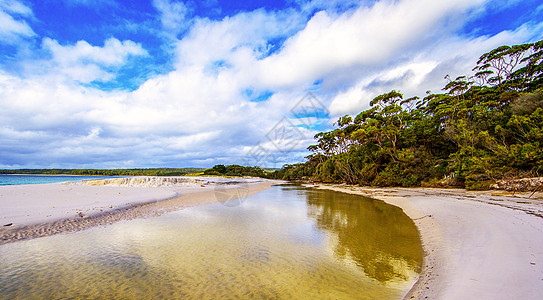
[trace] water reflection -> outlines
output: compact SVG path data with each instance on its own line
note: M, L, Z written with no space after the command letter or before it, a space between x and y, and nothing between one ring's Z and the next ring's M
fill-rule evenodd
M159 217L122 222L108 226L70 234L54 236L0 246L0 299L54 298L127 299L183 298L196 299L234 299L245 298L290 299L322 298L337 299L389 299L400 298L415 280L420 263L421 251L415 226L400 210L378 201L333 192L308 190L295 187L279 187L250 197L238 207L230 208L219 204L192 208L166 214Z
M398 278L407 279L410 271L420 272L422 257L422 250L418 233L412 220L405 215L401 209L379 201L354 195L344 194L328 191L317 191L307 190L308 215L316 220L319 228L333 232L337 237L337 244L335 248L335 254L340 257L347 257L351 259L359 266L363 268L366 275L381 282L386 282Z

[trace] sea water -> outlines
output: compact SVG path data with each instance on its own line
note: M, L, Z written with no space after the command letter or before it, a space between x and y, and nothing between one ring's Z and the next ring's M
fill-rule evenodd
M40 184L52 183L67 182L76 182L91 179L96 179L109 178L111 177L89 176L80 176L58 175L0 175L0 186L7 185L17 185Z

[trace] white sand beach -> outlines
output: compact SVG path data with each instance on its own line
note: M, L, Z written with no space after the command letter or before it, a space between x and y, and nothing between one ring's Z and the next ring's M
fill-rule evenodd
M474 192L459 189L393 188L369 188L332 185L318 185L317 188L328 189L367 196L401 207L415 222L420 232L425 254L422 273L419 280L405 298L410 299L540 299L543 294L543 202L541 192L530 197L530 193L511 194L496 191Z
M79 230L98 225L104 225L123 220L160 214L185 207L230 201L253 194L270 187L272 181L252 178L240 179L205 177L206 178L190 177L159 178L153 177L135 177L127 179L122 178L103 180L94 180L81 183L64 183L6 186L0 186L0 244L25 239Z
M419 280L407 295L405 299L539 299L543 292L543 213L542 194L538 193L529 198L529 193L510 194L501 192L470 192L458 189L438 189L370 188L320 184L314 187L362 195L381 200L400 207L412 218L419 229L425 253L423 269ZM0 244L31 238L75 231L128 219L158 215L185 207L230 201L256 193L270 187L274 181L260 179L190 178L175 179L144 177L91 181L84 184L66 183L0 187Z

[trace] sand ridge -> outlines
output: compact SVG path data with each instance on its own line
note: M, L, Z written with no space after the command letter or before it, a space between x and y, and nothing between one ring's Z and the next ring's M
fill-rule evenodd
M88 184L68 183L9 186L0 186L0 244L21 240L81 230L95 226L107 225L123 220L160 215L167 212L194 206L218 203L228 204L236 200L269 188L275 181L258 179L228 179L209 180L204 184L198 180L192 184L174 184L156 185L156 180L151 180L153 187L138 185L112 183L102 184L95 182Z

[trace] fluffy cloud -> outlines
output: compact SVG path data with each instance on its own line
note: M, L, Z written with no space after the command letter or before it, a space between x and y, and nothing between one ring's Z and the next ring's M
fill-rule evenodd
M71 81L76 81L82 83L89 83L95 81L107 81L113 79L115 75L114 71L126 63L129 57L134 56L144 56L149 54L140 45L131 41L120 41L114 38L106 40L103 47L91 45L85 41L80 41L73 45L61 45L55 40L48 38L44 38L42 44L42 50L51 56L50 60L30 61L26 63L27 74L37 74L44 77L48 76L51 78L66 78Z
M13 1L2 1L0 4L0 42L11 44L17 44L21 38L31 37L35 35L34 31L30 27L24 19L33 16L32 12L29 7L19 2Z
M405 51L415 47L420 47L421 43L442 34L443 25L446 20L482 3L484 1L442 1L420 0L406 0L404 1L380 1L369 7L361 7L353 11L349 11L338 16L331 16L325 11L318 12L307 24L304 30L300 31L286 42L282 51L263 60L260 65L263 80L272 85L282 86L289 85L296 85L306 82L315 80L343 69L379 67L388 62L401 59Z
M4 11L15 14L15 15L26 16L32 16L33 14L31 9L27 6L22 3L12 0L5 0L1 2L0 3L0 8Z
M46 37L43 42L43 48L50 51L54 60L62 65L67 65L87 61L107 66L123 64L129 55L143 55L147 54L145 50L143 50L140 44L137 44L131 41L125 41L121 42L114 38L106 40L103 47L93 46L84 41L79 41L74 45L62 46L56 41Z
M171 35L175 38L177 34L188 28L190 24L190 20L186 18L191 11L189 7L183 2L174 0L153 0L153 6L157 9L160 14L160 20L163 27L167 34Z
M397 64L383 68L371 74L366 74L354 85L338 93L333 99L329 108L332 115L336 117L346 114L355 114L369 107L369 102L376 96L394 89L402 92L407 97L415 96L424 97L426 91L439 92L445 83L444 76L449 75L454 78L458 76L471 74L471 70L481 54L504 44L518 44L526 41L543 38L541 31L543 24L526 24L513 31L505 31L493 36L487 36L471 39L466 39L455 35L451 35L434 43L423 45L412 58Z

